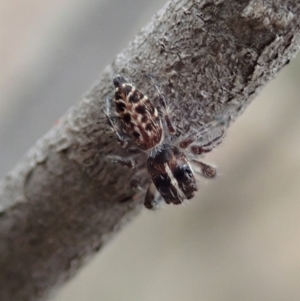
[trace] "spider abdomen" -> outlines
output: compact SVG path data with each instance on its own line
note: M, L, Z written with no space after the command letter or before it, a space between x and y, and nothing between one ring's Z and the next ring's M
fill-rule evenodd
M117 77L114 79L115 91L115 96L114 100L119 120L123 129L132 140L132 141L140 150L149 150L155 147L161 143L163 139L163 127L157 109L146 96L133 86L125 81L122 77Z

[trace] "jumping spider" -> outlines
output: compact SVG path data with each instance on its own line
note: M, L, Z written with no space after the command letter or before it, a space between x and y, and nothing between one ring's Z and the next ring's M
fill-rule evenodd
M194 145L193 143L199 139L199 135L208 129L197 133L193 133L186 137L181 141L175 136L176 130L168 113L167 105L163 94L159 92L159 98L160 108L155 106L152 101L122 76L116 76L113 80L115 88L114 100L107 99L105 113L109 123L123 147L132 151L141 150L146 156L146 162L139 162L130 157L108 156L114 161L131 168L137 168L138 173L147 171L150 176L151 180L147 190L144 202L145 207L149 209L154 209L162 199L168 204L181 204L186 200L194 197L195 191L198 190L193 169L191 163L195 166L203 177L207 178L215 178L217 169L194 158L198 155L211 151L215 146L221 142L223 134L209 142L207 142L203 145ZM182 150L189 148L188 156L190 157L191 164ZM139 186L139 181L135 179L131 179L133 185ZM115 107L113 115L111 112L112 102Z

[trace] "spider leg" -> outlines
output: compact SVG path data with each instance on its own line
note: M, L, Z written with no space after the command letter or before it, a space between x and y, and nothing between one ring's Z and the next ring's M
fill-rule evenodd
M105 157L113 162L117 163L123 166L127 167L131 169L135 168L137 165L137 161L130 157L124 157L116 155L109 155Z
M209 132L210 130L214 130L220 128L221 133L215 138L204 145L196 146L192 146L192 147L195 151L196 152L191 151L196 155L208 152L221 143L224 137L226 129L226 124L227 126L228 122L221 120L216 120L212 121L205 125L200 131L196 132L193 133L188 136L179 143L180 148L185 149L189 146L194 142L198 140L202 136ZM197 149L199 149L199 152L197 152Z
M147 174L147 170L142 164L141 166L137 172L132 176L130 180L130 184L131 188L134 188L139 190L144 191L144 189L143 187L147 184L149 184L149 178L150 177L145 177L145 174ZM146 178L146 180L141 181L142 177L144 179Z
M148 187L145 197L144 202L144 206L148 209L155 210L163 200L159 193L158 192L153 182L151 182Z
M165 99L163 95L161 94L159 97L159 102L162 107L163 111L163 115L168 129L170 135L174 135L176 132L175 126L174 125L170 118L169 113L168 107Z
M183 149L185 149L191 144L194 142L197 136L196 134L192 134L190 135L179 143L179 147Z
M158 102L162 109L162 113L165 120L166 125L168 129L170 135L174 135L176 132L175 126L174 125L170 117L169 112L169 108L164 95L161 88L157 82L157 81L153 75L149 74L148 73L148 78L152 81L155 88L157 92L158 96Z
M136 169L137 171L137 175L141 173L145 170L146 170L146 163L142 160L141 159L142 154L140 153L136 153L130 156L111 155L107 155L106 158L112 162L114 162L122 165L131 169Z
M197 160L193 160L193 162L201 171L201 175L205 177L206 178L210 178L208 179L215 178L217 176L217 172L215 167L212 166Z
M221 133L221 134L211 141L206 144L202 145L192 145L190 149L191 149L191 152L195 155L199 155L205 153L207 153L211 151L223 141L224 136L224 132Z

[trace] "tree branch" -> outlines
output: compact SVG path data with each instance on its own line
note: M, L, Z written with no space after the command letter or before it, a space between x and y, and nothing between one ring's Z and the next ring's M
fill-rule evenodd
M99 80L74 108L70 110L28 153L0 185L0 300L42 300L54 286L61 284L74 275L80 266L96 252L127 222L142 208L142 197L130 188L128 177L133 171L111 163L106 158L107 154L116 153L124 155L107 125L103 111L104 100L112 93L112 77L116 74L126 75L143 91L151 97L155 90L148 78L149 73L155 75L167 95L176 124L180 124L183 135L192 129L199 129L208 122L217 118L229 118L233 120L245 109L260 89L294 56L300 45L300 5L297 0L208 1L175 0L166 5L102 74Z

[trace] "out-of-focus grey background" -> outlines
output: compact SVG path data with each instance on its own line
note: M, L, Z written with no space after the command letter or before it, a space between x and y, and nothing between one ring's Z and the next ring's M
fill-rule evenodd
M204 181L198 198L182 206L166 206L158 212L153 213L145 210L89 263L74 279L53 297L52 301L104 300L109 301L125 300L136 301L164 300L239 301L261 300L265 301L300 300L300 56L298 55L263 91L231 128L223 144L206 157L206 161L217 164L220 175L216 181ZM31 0L0 0L0 173L3 177L17 162L20 158L91 85L106 65L122 50L138 31L165 2L161 0L101 0L53 0L49 1Z

